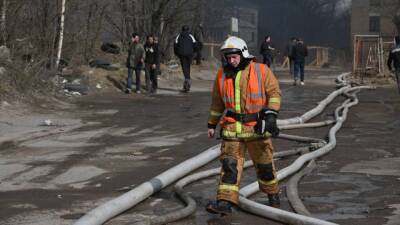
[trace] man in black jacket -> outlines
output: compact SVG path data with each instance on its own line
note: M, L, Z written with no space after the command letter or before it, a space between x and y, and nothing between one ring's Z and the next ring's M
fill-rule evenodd
M394 72L396 77L398 87L399 95L400 93L400 37L396 35L395 40L395 46L391 51L388 58L387 65L390 71L393 71L392 68L392 64L394 64Z
M298 39L296 44L293 46L292 55L292 56L294 60L294 81L293 85L296 85L297 81L299 78L299 73L300 75L300 83L303 87L304 83L304 77L305 57L309 56L308 55L308 52L307 47L301 39Z
M159 58L158 46L154 43L154 39L153 35L148 35L144 47L146 55L145 60L145 71L146 83L147 91L151 93L156 93L157 87L158 87L157 76L157 66Z
M194 53L195 53L196 45L196 41L194 37L189 31L189 27L186 25L184 25L180 34L176 37L174 45L174 52L176 55L180 60L185 80L183 84L183 92L187 93L188 92L190 91L191 83L190 73L190 69Z
M196 58L196 64L199 65L201 64L202 58L202 52L204 40L204 34L203 25L201 24L199 24L194 34L194 36L196 40L196 55L195 60Z
M276 50L272 47L271 42L271 38L270 36L266 36L264 40L261 45L260 49L260 53L263 57L263 63L267 65L268 65L269 69L271 67L273 60L273 51Z
M294 65L293 52L293 48L296 44L297 42L297 38L293 37L292 37L288 43L286 47L286 55L289 61L289 65L290 75L294 76Z

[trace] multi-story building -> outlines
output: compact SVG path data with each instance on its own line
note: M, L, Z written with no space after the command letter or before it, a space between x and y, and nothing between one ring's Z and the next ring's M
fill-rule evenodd
M233 3L225 3L227 2L218 5L219 9L214 12L218 15L212 15L206 12L203 19L205 23L206 38L207 42L217 43L221 43L230 35L236 35L244 39L247 43L250 50L253 54L257 53L259 43L258 42L258 10L255 6L247 5L243 6L242 3L240 7ZM238 25L238 32L232 29L232 18L237 19Z
M397 33L396 27L394 25L391 18L387 16L385 10L386 6L383 6L383 0L352 0L351 15L351 36L357 35L366 35L370 34L375 35L379 35L386 39L392 39ZM387 0L384 1L387 2Z

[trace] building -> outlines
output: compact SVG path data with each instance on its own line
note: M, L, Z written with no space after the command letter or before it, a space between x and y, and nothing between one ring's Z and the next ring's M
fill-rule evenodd
M216 6L212 6L219 9L213 12L215 13L208 12L204 13L204 17L203 19L205 27L206 35L206 41L213 43L221 43L230 35L235 35L240 37L245 40L248 45L249 49L252 54L258 54L258 9L252 5L246 4L246 5L231 3L228 1L223 2L225 3L220 3ZM238 24L238 33L232 28L232 23L235 24L235 19L237 19Z
M378 35L383 36L384 40L388 40L392 39L398 33L395 26L390 18L385 15L388 14L384 11L387 6L383 6L383 0L352 0L351 15L351 37L357 34L362 35Z

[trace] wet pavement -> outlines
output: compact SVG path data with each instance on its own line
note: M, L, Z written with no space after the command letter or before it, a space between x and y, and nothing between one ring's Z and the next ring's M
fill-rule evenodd
M177 86L164 87L157 95L125 95L121 93L101 93L76 99L76 107L64 109L64 116L81 123L81 127L52 135L29 139L20 143L4 145L0 151L0 224L70 224L89 210L115 197L185 160L218 143L206 138L206 123L210 98L211 81L204 80L195 82L194 92L187 94L178 93ZM338 146L331 152L317 161L317 168L302 180L299 189L302 200L313 216L342 224L392 225L400 224L400 120L400 97L392 86L370 91L363 91L358 94L360 104L350 109L347 121L337 135ZM290 78L286 74L278 73L283 93L282 119L300 115L313 107L335 89L333 80L338 73L326 72L312 72L305 86L292 86ZM238 225L281 224L236 210L234 215L222 219L205 213L204 206L214 195L218 178L214 177L194 183L186 188L196 200L198 207L196 214L174 224L180 225L199 224L233 224ZM168 187L122 215L106 223L116 225L132 224L150 216L161 215L180 208L181 203ZM289 130L285 133L326 139L329 127L314 129ZM345 98L341 96L313 121L319 121L333 118L333 111ZM282 140L274 140L275 151L282 151L305 145ZM242 186L255 180L254 169L248 168L244 175ZM285 196L284 185L282 182L282 209L291 210ZM295 158L277 161L278 170L289 165ZM263 193L252 197L257 201L266 202ZM36 114L57 113L44 109L37 109ZM218 162L214 162L204 168L219 167Z

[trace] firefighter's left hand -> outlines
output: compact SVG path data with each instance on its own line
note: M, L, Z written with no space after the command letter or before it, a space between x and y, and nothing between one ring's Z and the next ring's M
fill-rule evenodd
M265 130L270 133L272 137L277 137L279 134L279 128L277 126L276 115L268 114L265 119Z
M257 122L256 127L256 133L260 135L262 135L268 132L270 133L272 137L275 137L279 135L279 129L277 126L277 121L276 121L278 112L270 110L266 110L261 112L260 113L260 118Z

